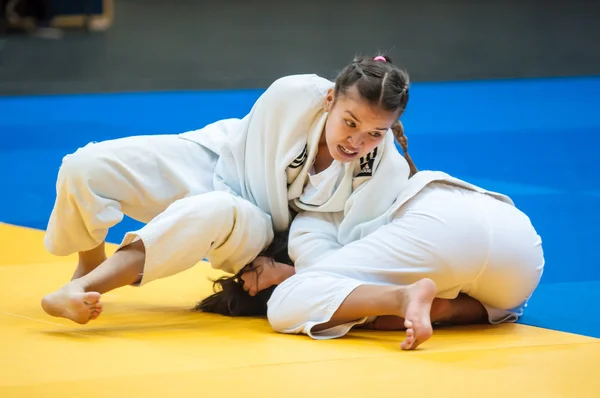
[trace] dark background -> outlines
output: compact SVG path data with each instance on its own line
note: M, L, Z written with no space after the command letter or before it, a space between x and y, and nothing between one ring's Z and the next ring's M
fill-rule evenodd
M304 2L233 0L116 0L114 25L105 32L70 31L62 40L41 40L15 35L0 38L0 95L21 94L239 88L264 88L280 76L296 73L315 73L332 78L357 53L386 52L408 69L414 81L435 81L587 75L600 75L600 2L588 0L566 2L533 0L430 0L310 1Z

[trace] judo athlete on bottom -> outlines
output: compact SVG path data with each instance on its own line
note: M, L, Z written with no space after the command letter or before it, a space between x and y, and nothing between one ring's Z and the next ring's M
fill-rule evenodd
M284 240L275 240L271 248L235 276L217 280L217 292L199 303L198 310L233 316L266 314L274 330L283 333L304 333L315 339L339 338L355 327L384 330L405 330L406 336L401 345L402 349L413 349L431 337L434 325L494 324L517 321L540 280L545 264L540 238L526 215L506 196L488 191L440 172L420 171L398 193L398 200L386 211L360 224L353 242L341 246L338 234L344 223L344 214L305 212L295 218L289 233L289 256ZM369 212L361 205L348 211Z

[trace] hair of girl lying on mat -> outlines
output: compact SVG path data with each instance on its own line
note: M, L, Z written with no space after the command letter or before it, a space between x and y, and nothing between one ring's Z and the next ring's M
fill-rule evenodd
M252 264L248 264L239 272L233 276L223 276L212 282L215 293L198 303L194 310L230 316L262 316L267 314L267 303L276 285L259 292L256 296L250 296L243 288L244 282L241 277L244 272L251 272L255 270ZM263 256L273 258L276 262L293 265L288 253L288 233L277 233L272 242L259 256ZM260 271L257 271L256 278L260 277Z
M398 112L398 119L404 113L409 99L409 77L406 71L395 66L387 55L379 55L374 57L356 57L352 63L344 68L336 79L334 92L336 97L347 93L352 87L356 87L361 98L369 103L387 111ZM410 168L410 177L418 172L408 152L408 141L404 133L403 125L397 120L391 127L394 135L403 150L404 156Z

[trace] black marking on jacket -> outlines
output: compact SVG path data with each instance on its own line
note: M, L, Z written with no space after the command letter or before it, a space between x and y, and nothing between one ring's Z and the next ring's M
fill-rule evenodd
M287 167L294 169L301 167L306 161L307 157L307 146L305 146L303 150L299 156L294 159L294 161Z
M360 171L356 177L371 177L373 174L373 170L374 162L377 156L378 148L376 147L373 152L369 153L365 156L360 158Z

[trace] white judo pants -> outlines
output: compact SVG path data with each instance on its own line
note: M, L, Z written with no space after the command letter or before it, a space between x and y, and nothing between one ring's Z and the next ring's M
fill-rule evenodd
M125 236L120 247L141 239L146 249L146 260L141 285L188 269L203 259L209 260L212 266L234 274L252 260L271 242L273 235L271 217L248 201L228 193L213 191L213 174L218 156L200 145L175 135L154 136L137 136L89 144L64 158L58 174L56 199L45 237L45 246L49 252L61 256L93 249L104 241L109 229L121 221L124 215L145 223L144 227Z
M274 330L283 333L304 333L316 339L334 338L344 336L354 325L371 322L374 318L366 318L318 332L310 331L314 326L328 322L347 297L360 285L408 285L426 277L432 279L438 286L438 298L452 299L462 292L480 301L487 309L490 323L512 322L516 321L540 280L545 265L541 242L528 217L516 208L485 195L433 182L398 211L394 220L362 239L345 246L318 264L300 271L277 287L268 303L268 319Z

